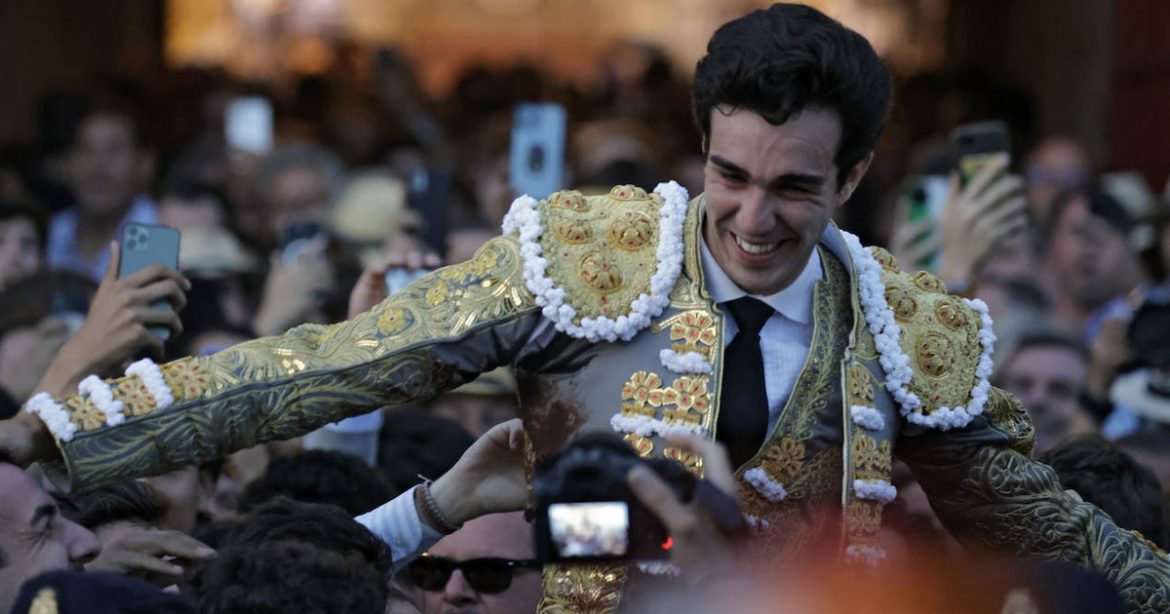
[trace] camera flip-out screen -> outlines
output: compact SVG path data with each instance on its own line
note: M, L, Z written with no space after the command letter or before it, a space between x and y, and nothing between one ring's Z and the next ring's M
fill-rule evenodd
M560 558L620 557L626 555L628 547L629 513L627 503L620 501L556 503L548 505L549 530Z

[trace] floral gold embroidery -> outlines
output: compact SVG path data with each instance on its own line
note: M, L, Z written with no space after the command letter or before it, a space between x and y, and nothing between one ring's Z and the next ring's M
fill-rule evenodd
M956 361L956 354L953 342L945 336L936 332L928 332L921 336L916 345L916 352L917 364L920 370L933 377L939 378L944 376L951 371Z
M579 269L581 278L595 291L604 294L615 292L622 286L624 279L622 272L617 264L600 252L591 252L582 258Z
M702 459L700 456L687 452L675 447L668 447L664 449L663 454L666 458L674 460L682 464L691 473L701 477L702 473Z
M628 572L623 563L577 563L570 565L545 565L543 573L543 589L544 596L537 609L538 614L607 614L616 610L621 598L621 592L626 583Z
M142 379L137 377L124 378L114 386L115 397L124 403L124 413L133 416L142 416L155 411L156 407L155 399L150 393Z
M657 413L655 408L663 403L663 391L659 387L662 382L660 377L654 373L643 371L638 371L633 374L628 382L622 388L622 399L627 402L622 404L622 413L655 417Z
M412 326L414 322L414 318L413 314L410 310L403 307L387 307L379 317L377 324L379 332L388 337L392 337L400 334ZM440 285L436 283L436 288Z
M947 297L937 302L935 306L935 316L937 320L948 328L956 331L965 329L968 325L969 320L965 309L961 302L957 299L952 297Z
M947 292L945 284L936 276L926 271L919 271L913 277L914 283L918 288L926 292L944 294Z
M887 439L878 444L875 439L858 431L855 435L853 454L854 478L865 480L883 480L888 481L892 470L891 445Z
M868 535L876 535L880 529L882 513L882 505L876 502L868 501L854 501L849 504L846 514L850 532L853 536Z
M715 344L718 339L718 331L711 314L701 311L696 310L686 312L673 319L670 325L670 341L682 341L673 345L671 349L680 354L684 354L688 352L696 352L710 358L710 350Z
M663 389L662 394L662 401L664 405L675 405L674 409L668 409L664 411L664 417L669 422L699 423L710 408L708 394L708 378L704 376L682 377L675 379L670 387Z
M609 193L609 197L615 200L624 201L638 201L647 200L649 197L646 191L641 188L631 185L620 185L612 188Z
M576 245L589 242L593 238L592 227L586 222L569 217L559 217L553 224L553 229L559 238L566 243Z
M794 478L804 464L805 443L786 436L781 438L779 442L769 446L763 457L761 465L774 480L786 484Z
M652 454L654 447L653 442L650 438L638 435L634 433L626 433L623 439L632 446L639 455L644 458L648 457Z
M93 431L99 429L104 425L106 418L105 414L101 411L89 399L79 399L76 408L70 415L71 420L83 431Z
M885 290L885 298L896 319L904 322L910 320L914 316L918 309L917 302L909 289L900 286L891 284Z
M643 212L629 209L611 223L609 231L609 237L612 244L620 249L627 251L636 251L652 243L655 239L656 226L654 220Z
M849 367L847 379L849 396L851 405L872 406L875 396L875 384L873 375L864 365L858 362L852 362Z
M200 397L207 391L211 380L209 374L199 360L193 358L176 361L162 366L164 378L178 399L186 400Z
M884 269L891 270L896 270L897 266L894 256L881 247L874 246L870 248L874 258Z
M559 191L550 195L547 200L551 206L569 209L579 212L588 212L590 209L589 201L579 192L575 191Z

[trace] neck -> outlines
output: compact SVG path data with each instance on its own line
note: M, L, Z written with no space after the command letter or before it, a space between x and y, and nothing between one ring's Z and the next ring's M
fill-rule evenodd
M95 213L83 210L81 212L75 236L75 240L80 251L87 256L92 256L104 249L115 234L131 205L132 201L107 213Z

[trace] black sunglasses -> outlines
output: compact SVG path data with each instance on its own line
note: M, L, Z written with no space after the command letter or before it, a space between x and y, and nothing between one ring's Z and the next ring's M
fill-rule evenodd
M461 561L425 553L408 565L407 569L410 578L414 584L426 591L440 591L444 589L452 574L458 568L472 589L482 594L497 594L509 588L516 570L538 570L542 567L538 560L530 559L518 560L502 558L478 558Z

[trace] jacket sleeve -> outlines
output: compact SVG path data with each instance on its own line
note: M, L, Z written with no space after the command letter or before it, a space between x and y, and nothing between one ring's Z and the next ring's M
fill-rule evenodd
M160 378L132 375L107 382L121 410L115 420L110 417L108 398L104 408L94 405L93 394L72 396L62 401L72 427L53 429L63 459L46 467L55 481L69 488L91 488L117 479L161 473L170 469L213 459L263 442L291 438L337 420L383 406L425 401L513 358L527 340L541 315L524 283L522 262L515 239L501 236L485 245L471 261L434 271L364 314L334 326L302 325L278 336L248 341L208 357L187 358L161 365L161 378L174 402L162 408L148 380Z
M975 418L967 427L945 431L904 428L897 445L898 455L910 465L942 522L955 537L969 547L1012 555L1053 559L1092 569L1108 578L1121 593L1129 612L1170 613L1170 564L1165 553L1136 532L1118 527L1109 516L1091 504L1080 502L1065 493L1054 470L1031 458L1034 434L1030 419L1018 401L1006 392L992 388L985 413Z

